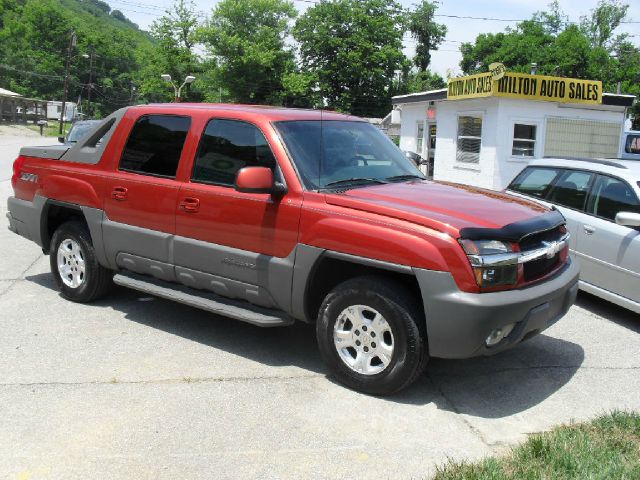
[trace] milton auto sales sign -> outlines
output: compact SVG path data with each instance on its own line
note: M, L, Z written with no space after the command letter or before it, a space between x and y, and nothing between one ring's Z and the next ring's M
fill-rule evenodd
M449 79L448 86L447 99L454 100L488 97L504 97L520 99L567 103L602 104L602 81L597 81L506 72L501 64L492 64L489 72L463 77Z

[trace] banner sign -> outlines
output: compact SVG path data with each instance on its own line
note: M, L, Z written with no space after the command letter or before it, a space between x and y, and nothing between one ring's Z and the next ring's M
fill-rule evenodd
M490 72L457 78L451 78L448 83L448 90L447 99L453 100L489 97L489 96L568 103L593 104L602 104L602 82L598 81L505 72L500 64L492 64L493 68Z

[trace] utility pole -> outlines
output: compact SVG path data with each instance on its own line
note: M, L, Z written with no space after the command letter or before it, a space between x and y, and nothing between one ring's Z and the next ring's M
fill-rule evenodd
M91 95L93 86L92 81L93 83L93 67L94 57L95 51L93 45L89 45L89 62L90 60L89 75L88 90L87 99L88 103L87 108L87 116L91 118L92 117L91 106Z
M76 46L76 42L77 38L74 30L71 30L69 44L67 54L65 70L64 83L63 98L60 117L59 131L59 135L62 136L63 132L63 128L66 105L66 101L68 92L68 84L69 70L72 53L73 48Z
M129 105L134 105L135 98L137 89L134 83L132 81L131 83L131 91Z

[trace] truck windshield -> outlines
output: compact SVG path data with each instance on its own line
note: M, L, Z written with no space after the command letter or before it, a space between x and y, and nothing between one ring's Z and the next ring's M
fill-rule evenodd
M426 178L417 168L380 130L365 122L345 121L296 120L276 122L275 125L285 144L307 189L355 188L375 184Z

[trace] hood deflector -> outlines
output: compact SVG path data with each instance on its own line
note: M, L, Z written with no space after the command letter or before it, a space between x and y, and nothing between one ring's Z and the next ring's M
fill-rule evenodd
M509 224L501 228L483 228L469 227L460 229L460 237L464 239L475 240L496 240L512 242L519 242L524 238L530 235L553 229L565 223L565 218L556 208L545 214L528 219Z

